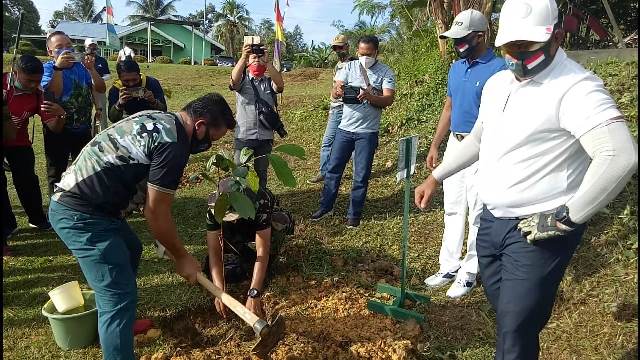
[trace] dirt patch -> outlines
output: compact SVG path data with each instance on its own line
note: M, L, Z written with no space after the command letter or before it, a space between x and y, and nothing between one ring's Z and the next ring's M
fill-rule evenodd
M289 81L294 82L306 82L312 80L317 80L322 73L322 69L310 68L302 68L304 69L295 70L289 73L286 73L284 79L285 83Z
M423 329L416 323L400 323L386 317L368 312L366 302L373 294L354 286L332 281L305 282L300 279L280 277L276 281L287 285L287 295L264 294L265 311L269 314L280 313L286 320L285 336L271 354L272 359L395 359L413 359L419 346L418 341ZM160 322L164 338L172 351L152 355L159 359L195 360L221 358L242 359L252 359L249 353L256 340L252 330L237 318L225 321L221 320L210 305L180 312ZM150 353L146 359L153 359Z

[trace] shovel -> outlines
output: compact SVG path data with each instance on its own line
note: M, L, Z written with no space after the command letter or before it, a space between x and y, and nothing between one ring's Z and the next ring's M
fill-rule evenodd
M218 298L230 309L249 325L250 325L259 339L252 349L252 353L261 358L267 357L269 352L273 349L284 334L285 326L284 318L278 314L273 322L270 324L265 320L260 318L250 311L242 304L214 284L201 272L196 274L197 282L217 298ZM161 254L173 259L173 257L163 246L160 250Z

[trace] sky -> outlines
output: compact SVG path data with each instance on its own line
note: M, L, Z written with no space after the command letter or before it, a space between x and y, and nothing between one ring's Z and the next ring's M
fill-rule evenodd
M295 25L299 25L302 29L305 40L309 44L312 40L316 43L322 42L330 43L335 35L337 30L331 26L332 20L340 20L347 26L352 25L357 19L357 15L351 13L353 0L289 0L289 8L285 7L285 0L280 0L280 6L285 18L284 25L287 30L292 30ZM246 4L252 18L257 23L263 18L274 19L274 0L240 0ZM32 0L40 14L40 23L45 31L48 27L48 22L55 10L61 10L66 2L65 0L54 1L50 0ZM126 17L132 13L133 9L126 6L126 0L111 0L114 11L116 23L122 25L127 25ZM177 0L176 5L178 15L187 15L203 8L205 0ZM106 4L106 0L95 0L96 11L100 9ZM218 7L222 0L213 0L214 6Z

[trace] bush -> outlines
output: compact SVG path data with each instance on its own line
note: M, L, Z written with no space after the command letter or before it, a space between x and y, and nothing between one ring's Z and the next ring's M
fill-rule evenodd
M42 51L33 47L33 46L30 42L26 41L20 41L19 45L18 46L17 53L21 55L24 54L36 56L37 55L41 55ZM9 48L9 53L12 54L14 49L14 47ZM43 54L46 55L46 52Z
M147 61L147 57L140 55L136 55L135 54L134 59L137 63L146 63Z
M205 58L203 61L204 65L211 66L217 66L217 63L215 59L211 58Z
M165 64L169 64L173 63L173 61L170 57L164 56L159 56L155 58L154 62L156 63Z
M189 57L184 57L186 58L181 58L178 63L180 64L189 65L191 64L191 58Z

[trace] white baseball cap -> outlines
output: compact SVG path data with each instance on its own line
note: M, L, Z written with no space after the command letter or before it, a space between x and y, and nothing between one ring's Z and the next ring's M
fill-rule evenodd
M96 45L98 44L96 40L93 38L87 38L84 43L85 48L86 47L90 45L91 44L96 44Z
M473 9L469 9L459 13L454 19L451 28L447 31L439 35L440 39L452 38L455 39L461 38L475 31L487 31L488 27L488 22L483 13Z
M555 0L506 0L501 9L499 20L499 26L495 41L495 46L499 47L507 43L514 41L522 41L545 42L550 38L553 32L553 28L558 20L558 9Z

